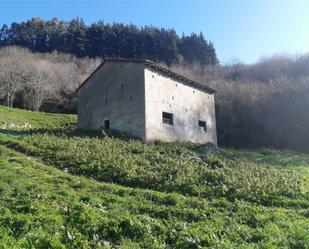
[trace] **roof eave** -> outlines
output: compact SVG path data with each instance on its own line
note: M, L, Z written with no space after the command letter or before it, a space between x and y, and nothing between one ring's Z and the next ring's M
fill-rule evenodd
M214 93L218 92L214 89L203 84L199 82L194 81L184 76L170 70L152 62L154 64L146 64L148 67L154 69L154 70L162 72L168 75L171 74L174 79L177 79L186 83L190 86L200 90L206 91L209 93Z
M216 90L198 82L190 79L171 70L153 62L153 61L148 60L144 59L135 59L115 58L106 58L83 82L76 90L76 94L78 94L78 92L85 84L107 61L120 62L130 62L143 63L144 65L153 69L161 72L170 76L175 79L188 83L188 85L197 89L207 91L207 92L212 94L217 92Z

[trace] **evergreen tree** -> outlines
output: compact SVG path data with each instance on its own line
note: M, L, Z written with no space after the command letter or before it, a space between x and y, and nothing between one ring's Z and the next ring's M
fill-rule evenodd
M83 21L84 20L77 17L70 22L67 29L67 40L68 52L72 53L80 57L82 56L86 56L87 54L88 41L87 40L87 28Z
M71 53L79 57L89 56L90 57L109 57L142 58L157 61L162 61L169 65L177 63L180 54L188 63L197 63L201 65L216 65L218 61L213 43L207 41L202 33L198 35L194 33L189 36L185 36L179 37L173 29L167 29L150 26L146 26L140 28L132 24L126 25L120 23L106 24L102 20L87 26L82 19L77 17L69 22L61 21L56 18L46 21L39 18L33 18L25 22L18 23L14 23L9 27L4 24L0 31L0 46L15 45L26 47L33 51L44 52L50 52L56 50L63 52Z

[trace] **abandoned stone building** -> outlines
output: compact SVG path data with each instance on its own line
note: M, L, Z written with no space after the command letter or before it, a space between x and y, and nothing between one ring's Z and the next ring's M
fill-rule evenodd
M148 60L126 59L106 59L84 82L77 90L78 100L78 127L84 129L98 129L102 128L111 129L127 133L146 141L160 140L165 141L173 141L178 140L199 143L211 142L217 145L214 97L214 90L206 86L185 77L155 63Z

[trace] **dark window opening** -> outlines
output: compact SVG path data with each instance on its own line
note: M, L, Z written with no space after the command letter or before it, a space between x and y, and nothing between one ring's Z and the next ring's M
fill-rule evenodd
M129 99L130 101L131 103L133 99L133 98L131 95Z
M200 128L205 132L207 131L207 125L205 121L202 121L200 119L198 123Z
M174 124L173 121L173 115L172 113L162 112L162 122L166 124L172 125Z
M124 89L124 84L121 84L121 91L125 90Z
M106 106L108 102L107 97L106 96L105 101Z
M108 120L104 120L104 129L109 129L110 127L110 121Z

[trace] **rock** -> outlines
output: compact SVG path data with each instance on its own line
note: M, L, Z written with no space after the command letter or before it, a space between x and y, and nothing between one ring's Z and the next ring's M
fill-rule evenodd
M10 123L6 126L10 129L15 127L15 124L13 123Z
M20 125L12 123L2 122L2 124L0 124L0 129L14 129L12 128L21 129L27 129L32 128L31 124L25 121L26 122L24 122Z
M207 143L201 146L201 151L206 154L218 154L219 152L219 151L218 147L214 144L210 142Z
M27 122L23 122L23 124L19 127L22 128L28 128L28 123Z
M202 159L198 157L193 156L188 159L191 161L200 162L204 162L203 161Z
M208 164L210 168L215 169L220 168L224 168L225 166L224 162L223 162L219 160L211 160L213 161L208 161Z
M1 127L2 129L6 129L7 127L7 123L6 122L2 122L2 126Z

